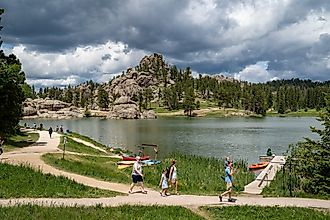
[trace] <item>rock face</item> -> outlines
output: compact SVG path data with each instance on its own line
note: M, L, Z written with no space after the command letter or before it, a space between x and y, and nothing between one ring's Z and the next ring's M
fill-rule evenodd
M166 76L170 74L170 70L163 60L162 55L154 54L150 56L146 56L141 60L139 65L133 69L131 68L128 69L126 74L114 79L109 87L105 88L106 91L108 91L110 99L113 101L113 105L109 113L108 118L125 119L152 119L156 118L156 114L153 110L149 111L141 112L139 110L138 103L135 101L139 95L145 91L145 89L150 88L152 92L152 100L158 100L158 89L162 82L161 80L157 79L157 75L160 71L166 75Z
M61 119L74 118L78 118L83 117L82 113L77 107L71 106L72 105L58 100L42 99L35 99L33 100L29 98L23 102L23 115L24 117L33 118L54 118Z

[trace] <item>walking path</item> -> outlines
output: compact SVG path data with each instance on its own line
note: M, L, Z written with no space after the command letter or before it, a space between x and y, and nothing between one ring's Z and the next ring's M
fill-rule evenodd
M53 205L56 206L93 206L101 204L104 206L117 206L125 204L154 205L177 205L189 207L193 207L207 205L242 205L279 206L293 206L319 208L330 210L330 201L326 200L297 198L263 198L259 196L251 197L237 197L236 203L231 203L225 202L219 203L217 196L174 195L166 197L161 197L158 191L147 189L149 194L134 193L127 196L119 196L108 198L29 198L7 199L0 199L0 206L13 206L19 204L35 204L49 206ZM57 176L61 175L88 186L120 192L127 193L129 186L128 184L112 183L60 170L48 165L41 159L41 155L50 152L62 152L57 147L60 142L60 135L53 132L53 137L50 139L47 131L39 131L40 138L34 146L23 148L16 151L4 153L2 161L13 164L28 164L33 167L40 169L43 173L50 173Z

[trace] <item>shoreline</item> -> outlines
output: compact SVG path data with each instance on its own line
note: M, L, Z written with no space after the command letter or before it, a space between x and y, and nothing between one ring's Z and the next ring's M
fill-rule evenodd
M241 117L245 118L250 117L256 118L273 117L318 117L320 113L313 110L305 112L300 111L296 112L291 112L283 114L272 112L267 112L265 116L259 115L249 111L238 109L228 108L224 109L220 109L216 107L209 107L211 108L206 108L195 110L193 112L193 116L190 118L198 118L202 117L211 118L230 118ZM66 116L56 117L39 117L38 115L30 116L23 116L22 119L43 119L58 120L86 118L103 118L105 119L109 112L108 111L94 110L89 110L91 114L87 117L86 116L82 117L70 117ZM184 114L184 110L177 110L179 111L163 112L156 112L157 118L178 117L189 117Z

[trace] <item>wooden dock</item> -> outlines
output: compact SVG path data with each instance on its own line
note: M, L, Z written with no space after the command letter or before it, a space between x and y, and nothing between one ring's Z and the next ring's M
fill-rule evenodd
M261 193L264 187L268 185L275 177L276 173L282 168L285 163L285 156L275 156L264 170L259 174L255 180L244 187L244 193L257 195Z

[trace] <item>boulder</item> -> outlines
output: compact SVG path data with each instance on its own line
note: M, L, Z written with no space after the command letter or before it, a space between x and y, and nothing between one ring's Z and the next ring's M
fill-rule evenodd
M120 105L115 105L109 113L107 117L107 118L114 119L139 119L140 117L140 113L138 108L136 104L118 104Z
M31 106L26 106L28 107L23 107L23 115L26 116L30 116L37 115L37 109Z
M144 111L141 113L141 117L139 118L144 119L155 119L157 118L156 113L152 110L146 111L148 110Z

